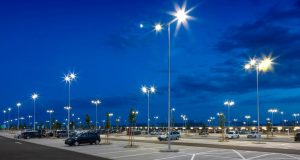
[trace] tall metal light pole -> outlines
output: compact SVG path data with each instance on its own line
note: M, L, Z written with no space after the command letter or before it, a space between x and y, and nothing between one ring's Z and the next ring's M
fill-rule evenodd
M90 102L96 106L96 115L95 128L98 129L98 109L97 109L99 104L101 104L101 101L97 99L95 100L93 100Z
M170 126L171 120L170 121L171 117L171 25L175 22L177 22L176 31L176 33L182 24L186 27L188 26L186 21L193 18L187 14L192 11L195 8L192 8L188 10L186 10L186 4L185 2L181 8L177 5L176 4L175 9L176 11L171 13L175 18L171 21L165 25L168 29L168 132L172 131L171 130L171 124ZM160 32L163 28L164 27L160 24L156 24L154 30L155 28L156 32ZM166 150L161 150L164 151L174 151L172 150L171 149L171 143L170 136L168 136L168 149Z
M68 118L66 119L67 123L66 127L67 129L68 134L67 134L69 138L70 126L70 113L71 107L69 106L65 106L64 109L67 110Z
M293 113L292 115L294 118L294 127L296 127L297 117L299 117L300 115L299 113Z
M155 124L157 128L157 122L159 118L160 117L156 116L154 118L155 120Z
M229 130L230 124L230 107L234 106L235 104L236 103L232 100L226 100L224 103L224 105L228 107L227 116L228 128Z
M23 121L25 118L24 117L20 117L21 123L22 124L24 124ZM25 125L23 125L23 128L25 128Z
M234 118L233 120L235 123L235 127L237 127L236 121L237 123L238 119Z
M3 115L4 121L3 120L4 125L6 122L6 118L5 118L7 111L5 110L3 110Z
M10 116L11 108L9 108L7 109L8 113L8 128L10 131L10 121L11 123Z
M280 112L281 116L281 122L283 127L284 123L283 125L284 121L283 123L284 117L284 112L282 111Z
M256 71L256 95L257 113L257 131L258 135L259 135L260 127L260 112L259 95L259 72L266 72L270 70L272 70L273 60L275 60L270 57L263 57L262 59L258 59L254 58L249 60L247 64L245 64L244 69L246 70L250 70L255 69ZM261 136L257 136L257 140L260 144Z
M209 128L210 126L212 121L213 120L209 119L207 121L208 123Z
M276 109L269 109L268 112L271 113L272 117L271 127L272 137L273 135L273 125L274 113L277 113L279 111Z
M249 126L249 119L252 117L250 115L246 115L245 118L247 121L247 127L250 127ZM248 128L248 129L249 129L250 128Z
M48 115L49 113L49 119L50 117L49 121L50 127L49 127L51 131L52 127L52 123L51 118L52 113L54 113L54 110L50 109L48 110L47 111Z
M19 108L21 107L21 103L19 101L16 105L16 106L18 109L18 123L17 130L19 130L20 123L19 120L20 120L19 113Z
M34 107L34 116L33 114L34 121L33 123L34 127L34 131L36 128L36 115L35 117L36 109L36 99L38 99L38 97L39 97L37 93L33 93L31 97L33 101Z
M29 125L31 128L31 120L29 120L33 117L30 115L26 116L28 117Z
M68 106L64 107L67 111L68 109L68 118L67 127L68 137L69 139L70 123L70 110L72 109L71 106L71 86L72 80L73 82L76 78L76 74L74 73L70 73L64 76L64 80L68 85Z
M156 90L154 86L149 87L149 88L145 86L141 86L143 87L141 89L144 94L147 94L148 102L148 115L147 124L148 124L147 131L148 136L149 134L150 120L150 94L154 94Z
M172 125L172 129L173 131L174 123L174 116L175 108L172 108L171 111L171 115Z
M183 118L184 124L185 129L186 127L186 122L188 119L186 115L181 115L182 120Z

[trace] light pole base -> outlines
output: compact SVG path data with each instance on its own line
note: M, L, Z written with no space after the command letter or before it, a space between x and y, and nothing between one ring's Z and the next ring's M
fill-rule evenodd
M124 148L139 148L139 146L137 145L128 145L124 146Z
M160 152L179 152L179 150L177 149L164 149L160 150Z

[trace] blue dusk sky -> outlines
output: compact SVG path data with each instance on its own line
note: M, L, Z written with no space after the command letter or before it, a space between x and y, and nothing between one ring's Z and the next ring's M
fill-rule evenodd
M37 102L37 121L43 121L48 118L46 109L55 109L54 118L61 120L67 117L67 112L62 108L68 104L68 87L62 77L69 72L77 72L78 79L71 84L71 98L72 113L81 118L86 114L90 114L93 121L95 117L95 107L89 102L98 97L102 102L99 108L99 119L104 119L104 113L113 112L115 118L120 117L124 123L132 106L140 112L138 122L147 122L147 96L142 93L140 89L142 85L154 85L157 89L156 94L150 95L150 110L151 120L155 116L159 116L159 121L166 122L167 118L168 54L168 36L166 27L159 33L153 32L153 24L158 23L165 23L175 18L168 13L174 10L174 6L177 2L181 6L185 1L163 0L31 0L26 1L18 0L0 1L0 74L0 109L4 110L12 106L12 117L16 117L16 109L15 104L19 101L23 104L20 110L22 116L33 115L33 103L30 97L33 92L37 92L40 96ZM216 116L217 112L227 112L223 102L229 98L237 102L231 110L231 118L243 120L245 115L251 115L252 119L256 119L256 76L255 72L244 71L243 65L252 57L259 57L271 55L276 59L272 71L260 74L259 78L260 88L261 111L263 122L269 115L266 111L270 108L275 108L284 112L285 119L292 119L291 114L300 111L300 0L188 0L187 8L196 7L188 14L194 18L188 21L188 29L182 26L176 34L176 24L171 25L171 106L176 108L175 115L176 121L181 121L180 114L186 114L189 120L205 121L211 116ZM275 119L279 121L281 117L277 115ZM142 29L139 24L144 24Z

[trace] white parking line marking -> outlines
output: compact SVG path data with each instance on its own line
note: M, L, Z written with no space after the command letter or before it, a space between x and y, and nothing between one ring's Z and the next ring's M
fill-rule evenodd
M146 149L152 150L161 148L165 148L163 147L156 147L154 148L142 148L133 150L119 151L114 151L110 152L98 153L100 154L104 154L117 153L127 152L131 152L143 150L148 150ZM96 155L98 155L97 153Z
M112 157L112 159L116 159L129 157L133 157L143 155L145 155L157 153L162 153L160 152L152 152L150 153L145 153L141 154L129 155L117 157ZM186 150L191 149L193 148L186 148L182 149L179 150Z
M121 158L132 157L144 155L157 153L161 153L159 152L151 152L151 153L137 154L133 155L129 155L116 157L112 157L112 159L117 159Z
M240 158L245 160L246 158L241 154L237 151L235 150L231 150L236 153Z
M23 144L20 142L14 142L17 144Z
M190 156L190 154L184 154L186 155L181 155L169 157L158 159L154 159L156 160L160 160L171 159L175 158L180 157Z
M270 154L265 154L258 156L252 157L247 160L250 160L255 159L267 156L276 154L278 153L268 153Z
M197 155L193 154L191 158L191 160L194 160L194 157Z
M300 158L295 157L291 155L283 154L282 155L298 160L300 160Z

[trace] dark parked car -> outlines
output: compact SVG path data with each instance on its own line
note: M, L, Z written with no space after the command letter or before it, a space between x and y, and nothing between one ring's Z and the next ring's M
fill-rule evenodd
M57 138L66 137L67 137L67 131L63 130L57 130L55 133L55 135Z
M133 133L133 135L141 135L142 133L142 132L138 130L134 130ZM130 129L129 131L128 129L127 135L130 135L131 133Z
M208 133L210 132L205 131L201 131L200 133L199 131L199 135L205 136L210 134Z
M78 145L86 143L93 144L93 143L98 144L101 142L101 139L99 135L95 132L84 132L82 133L76 134L69 138L65 140L65 144L69 145L70 146L74 146L72 145L78 146Z
M298 133L296 134L294 139L296 140L294 141L300 141L300 133Z
M43 136L39 133L41 132L35 131L26 131L21 133L21 137L25 139L34 138L40 138Z

